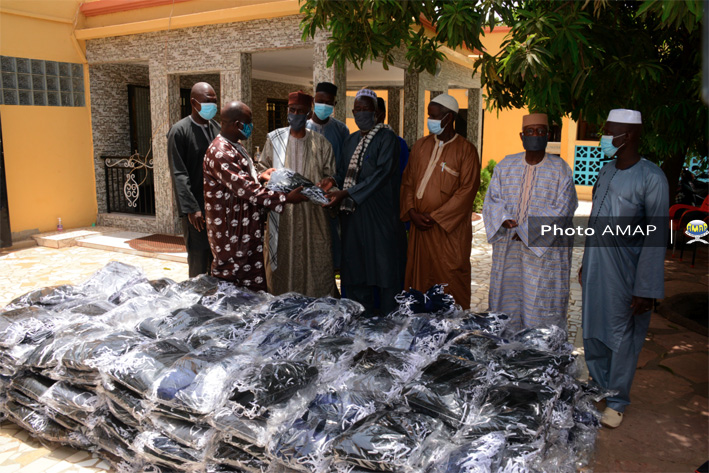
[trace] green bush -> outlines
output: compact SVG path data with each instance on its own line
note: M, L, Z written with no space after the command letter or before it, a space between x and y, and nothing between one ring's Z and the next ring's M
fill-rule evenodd
M490 160L485 168L481 169L481 179L480 186L474 201L473 211L479 214L482 210L485 196L493 173L496 163L494 160Z

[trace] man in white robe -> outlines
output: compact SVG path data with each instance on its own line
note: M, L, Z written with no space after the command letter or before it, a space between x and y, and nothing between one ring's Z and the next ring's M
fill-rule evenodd
M546 114L535 113L524 117L520 135L525 152L507 156L496 166L484 201L483 214L487 237L493 248L489 296L490 311L506 313L511 319L507 328L511 331L555 325L565 330L569 291L569 280L572 249L571 245L551 244L547 247L532 243L536 236L530 234L529 217L550 218L571 217L578 205L572 171L562 158L545 152L549 131Z

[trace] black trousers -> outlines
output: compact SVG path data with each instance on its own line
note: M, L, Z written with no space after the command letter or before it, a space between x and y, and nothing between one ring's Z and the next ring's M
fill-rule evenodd
M183 233L187 254L189 273L190 278L195 277L201 274L210 274L213 258L207 235L206 228L199 232L194 228L185 215L182 219Z

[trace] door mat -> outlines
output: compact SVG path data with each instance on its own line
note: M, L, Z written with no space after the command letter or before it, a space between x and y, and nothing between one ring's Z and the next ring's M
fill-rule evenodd
M159 234L155 234L133 239L126 242L133 249L146 252L165 253L182 253L186 252L186 248L184 244L184 240L182 236L167 235Z

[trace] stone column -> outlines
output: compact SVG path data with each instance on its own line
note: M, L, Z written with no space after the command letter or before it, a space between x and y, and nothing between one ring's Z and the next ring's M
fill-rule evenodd
M389 124L395 133L400 136L400 132L401 126L400 122L401 108L401 92L402 88L398 87L388 88L388 94L387 115Z
M423 110L425 99L425 91L421 81L420 73L407 71L406 69L404 79L404 139L411 148L416 141L423 136L425 115Z
M467 127L467 139L475 145L480 155L480 159L482 159L481 145L482 139L482 91L478 88L470 88L468 91L468 104Z
M166 135L173 123L173 109L177 109L177 114L179 118L179 77L175 75L168 75L160 60L150 60L149 69L150 96L151 108L151 119L153 130L152 143L154 184L156 215L155 231L160 233L175 234L182 232L178 229L177 222L178 218L167 154L167 139Z
M239 53L230 64L230 69L220 71L220 103L223 104L237 100L241 101L250 106L252 102L252 57L250 53ZM243 143L246 149L250 154L252 151L252 138ZM251 111L254 113L265 113L265 110L261 111Z
M338 67L334 64L330 67L327 66L328 57L327 54L327 45L329 41L329 36L324 33L318 33L315 38L313 57L313 92L319 82L330 82L334 84L339 88L336 96L337 104L334 111L334 117L339 120L344 122L347 114L347 101L346 97L347 81L347 75L344 67Z

